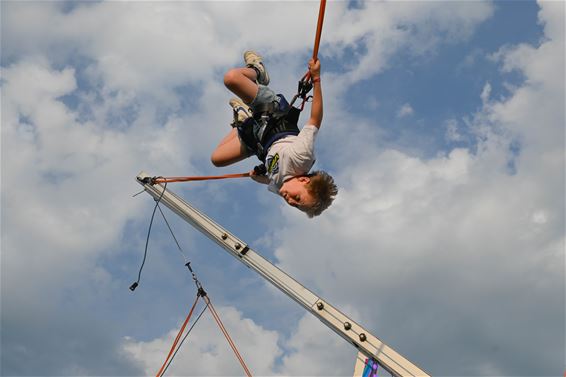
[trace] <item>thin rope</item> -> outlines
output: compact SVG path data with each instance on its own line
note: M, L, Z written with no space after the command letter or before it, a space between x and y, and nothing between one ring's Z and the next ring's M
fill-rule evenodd
M174 240L179 251L183 257L185 262L185 265L189 270L192 276L192 278L196 286L198 294L204 297L206 293L191 266L191 262L186 254L180 245L164 213L161 208L161 206L156 206L158 207L163 218ZM167 184L166 182L165 188Z
M215 310L209 298L205 297L205 301L209 305L209 309L214 318L222 332L226 338L233 351L240 362L241 365L245 372L248 377L252 377L251 373L238 350L223 324L219 316Z
M171 227L160 206L158 204L158 208L173 238L179 251L184 259L185 263L190 263L188 258L185 254L180 245L176 237L173 232Z
M163 374L165 368L168 363L171 356L176 348L176 346L180 339L192 315L195 308L200 297L200 296L198 293L194 303L189 312L189 313L180 329L175 339L167 357L165 361L160 369L156 375L156 377L161 377Z
M164 194L168 183L165 183L163 190L157 200L153 210L146 239L143 259L140 268L139 268L137 280L131 285L129 289L133 292L137 287L141 279L141 275L147 258L147 255L149 240L154 219L155 213Z
M204 313L208 307L208 303L202 310L195 320L179 344L179 345L172 356L164 370L163 369L162 376L163 376L168 369L172 362L188 336L197 323Z

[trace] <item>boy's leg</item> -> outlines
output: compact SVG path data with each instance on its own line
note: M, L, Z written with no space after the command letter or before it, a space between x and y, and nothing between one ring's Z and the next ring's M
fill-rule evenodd
M256 97L258 92L258 85L267 86L270 81L269 75L263 63L262 57L254 51L249 50L244 53L245 68L236 68L228 71L224 77L224 82L228 89L230 90L239 97L247 104L251 104Z
M217 167L223 167L240 161L250 156L249 155L247 149L241 142L239 138L237 129L233 128L222 140L213 152L211 158L212 163Z
M247 51L244 55L244 59L247 65L245 68L235 68L228 71L224 77L224 82L227 88L243 100L244 104L252 104L264 106L267 103L272 102L275 95L270 89L265 86L269 83L269 76L263 65L261 56L252 51ZM213 152L211 158L212 163L218 167L226 166L242 160L250 156L250 152L241 140L238 134L238 130L234 128L222 140ZM238 121L241 114L237 108L241 106L236 99L229 102L233 110L237 110ZM249 109L244 108L244 112L249 116ZM261 88L257 85L259 81Z
M229 70L224 77L224 83L227 88L243 100L246 104L250 104L256 97L258 92L258 86L256 82L257 74L253 68L237 68Z

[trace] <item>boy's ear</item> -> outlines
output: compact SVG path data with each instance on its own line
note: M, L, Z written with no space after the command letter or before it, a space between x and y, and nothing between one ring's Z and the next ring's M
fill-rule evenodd
M310 182L310 177L306 176L302 176L298 177L299 182L308 183Z

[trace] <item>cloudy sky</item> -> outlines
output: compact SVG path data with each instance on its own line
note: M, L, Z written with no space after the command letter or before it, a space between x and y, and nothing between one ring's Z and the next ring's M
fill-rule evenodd
M320 54L326 115L317 140L317 168L331 172L341 189L335 204L323 215L311 220L250 179L170 185L171 189L216 220L284 270L432 375L444 376L556 376L565 372L564 203L564 1L442 2L339 2L328 2ZM251 159L227 168L213 168L208 156L229 128L231 114L221 76L228 68L241 65L243 51L250 47L264 54L275 90L292 97L312 50L319 2L1 2L1 374L7 376L137 376L156 374L197 292L162 218L156 217L142 282L134 294L128 290L141 262L153 201L147 194L132 197L141 187L133 180L141 169L153 175L206 175L246 172L258 162ZM313 317L167 210L166 213L177 238L254 375L347 376L353 372L356 351ZM243 372L210 315L203 315L168 371L170 375L239 375Z

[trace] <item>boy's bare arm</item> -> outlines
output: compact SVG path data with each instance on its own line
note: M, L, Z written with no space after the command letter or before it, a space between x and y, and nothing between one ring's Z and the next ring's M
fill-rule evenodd
M309 70L313 84L313 100L311 108L311 116L308 123L317 127L320 128L322 122L323 114L323 102L321 85L320 78L320 60L314 61L312 58L309 62Z

